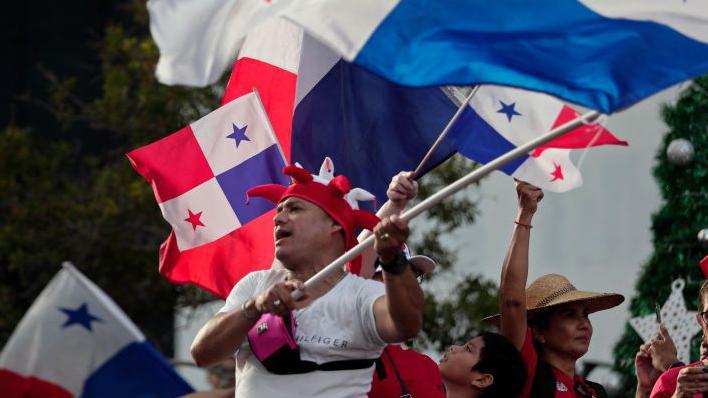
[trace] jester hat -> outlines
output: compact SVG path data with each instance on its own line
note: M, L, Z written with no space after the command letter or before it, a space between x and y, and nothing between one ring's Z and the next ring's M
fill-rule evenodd
M334 176L334 169L331 159L326 157L318 175L313 175L298 164L284 167L283 174L290 176L294 182L287 187L279 184L270 184L253 187L246 192L248 197L262 197L277 204L289 197L296 197L309 201L323 210L336 222L342 227L347 251L358 243L355 236L355 231L359 228L373 230L374 226L380 221L378 217L372 213L358 209L358 200L374 200L375 196L360 188L352 189L349 180L343 175ZM356 274L360 272L361 264L359 259L349 264L350 272Z

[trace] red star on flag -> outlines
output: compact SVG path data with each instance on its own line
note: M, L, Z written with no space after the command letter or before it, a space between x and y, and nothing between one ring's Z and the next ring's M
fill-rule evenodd
M549 174L553 177L549 182L553 182L557 180L563 180L564 178L561 166L554 162L554 171Z
M202 223L200 219L202 212L194 213L193 213L188 209L189 216L185 219L183 220L192 224L193 230L196 230L197 226L204 226L206 225Z

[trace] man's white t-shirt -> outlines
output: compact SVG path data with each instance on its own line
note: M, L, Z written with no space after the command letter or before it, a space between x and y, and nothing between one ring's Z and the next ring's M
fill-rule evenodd
M292 312L297 321L296 340L300 348L301 359L319 363L355 359L374 359L379 357L386 344L377 333L373 311L374 301L386 292L382 283L348 274L325 294L303 309ZM236 398L268 397L272 398L301 396L329 398L344 397L365 397L371 386L374 366L362 369L330 371L320 371L291 375L278 375L268 372L251 352L248 341L245 337L236 357ZM276 282L285 280L287 270L271 270L252 272L238 282L229 295L224 306L219 312L226 312L240 307L242 303L264 291Z

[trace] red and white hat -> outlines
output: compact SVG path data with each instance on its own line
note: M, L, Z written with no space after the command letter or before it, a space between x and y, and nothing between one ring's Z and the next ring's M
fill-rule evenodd
M374 196L363 189L357 188L351 189L349 180L343 175L334 176L334 169L331 159L327 157L323 163L319 175L313 175L298 164L283 167L283 173L292 177L293 183L289 186L270 184L253 187L246 192L248 197L262 197L277 204L289 197L297 197L308 201L318 206L337 222L343 228L347 250L353 247L358 243L354 234L357 228L372 230L375 225L380 221L378 217L372 213L358 209L358 200L373 200ZM351 262L349 268L352 273L359 274L361 267L360 257Z

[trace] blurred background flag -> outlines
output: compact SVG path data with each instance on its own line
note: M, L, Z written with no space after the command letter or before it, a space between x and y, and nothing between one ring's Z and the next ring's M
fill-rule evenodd
M456 85L494 83L544 92L607 113L624 108L660 90L708 71L708 1L628 0L560 0L537 2L522 0L451 0L440 3L423 0L312 0L292 2L281 13L304 27L312 36L325 43L343 57L395 82L409 86Z
M277 5L269 1L255 0L149 0L146 5L150 16L150 30L153 38L160 51L160 56L156 70L157 79L164 84L177 84L191 86L204 86L216 82L233 61L249 29L270 16Z
M63 268L48 284L24 316L0 354L0 395L5 398L59 398L82 397L88 398L137 397L178 397L193 391L158 351L147 341L145 337L110 297L69 263L64 263Z
M183 283L190 282L208 290L221 297L226 297L237 280L252 271L270 267L272 259L272 217L267 215L274 205L263 198L253 198L247 203L246 191L253 186L272 183L288 185L289 180L281 173L286 161L257 93L251 92L228 103L186 127L162 139L126 154L134 167L152 186L162 214L172 227L172 232L160 248L160 272L173 282ZM227 266L234 263L241 264L237 267Z
M490 85L482 85L470 101L470 111L466 125L453 128L448 137L454 147L463 155L480 163L486 163L519 146L579 116L578 112L551 96L519 89ZM618 139L601 125L596 123L582 126L538 148L534 151L502 166L500 171L549 191L562 192L578 187L582 184L582 177L580 172L570 160L570 149L580 149L602 145L617 145L628 146L627 142ZM460 102L465 97L453 89L452 92Z

